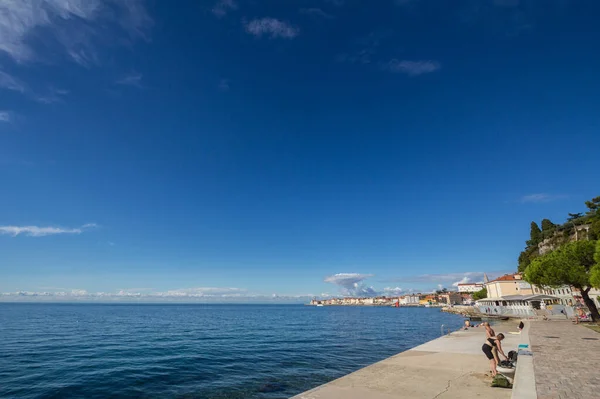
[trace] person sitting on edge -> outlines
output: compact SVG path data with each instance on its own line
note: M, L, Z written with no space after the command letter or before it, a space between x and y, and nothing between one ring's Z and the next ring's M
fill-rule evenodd
M522 331L524 327L524 323L521 321L518 326L518 331L520 332Z
M492 351L495 347L501 355L507 360L509 359L504 353L501 346L501 342L504 338L504 334L500 333L498 336L492 337L487 338L485 342L482 346L482 350L486 356L490 361L490 365L492 377L495 377L497 373L496 366L497 368L498 363Z

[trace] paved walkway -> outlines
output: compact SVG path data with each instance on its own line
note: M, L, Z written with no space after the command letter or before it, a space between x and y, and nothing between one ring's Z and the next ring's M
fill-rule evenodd
M600 334L580 325L575 325L569 321L532 321L529 334L530 338L538 399L600 399Z
M294 397L294 399L396 399L405 398L454 399L461 398L509 399L512 391L508 389L490 387L491 378L484 375L489 369L489 363L481 349L485 336L484 329L474 328L467 331L459 331L432 341L370 366L334 381ZM519 335L508 335L503 345L506 352L516 348L521 339Z

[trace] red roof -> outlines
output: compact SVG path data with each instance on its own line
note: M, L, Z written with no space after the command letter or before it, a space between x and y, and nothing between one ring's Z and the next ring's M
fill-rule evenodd
M522 277L518 274L509 274L502 276L496 279L489 282L500 281L522 281ZM519 276L519 278L514 277L516 276Z

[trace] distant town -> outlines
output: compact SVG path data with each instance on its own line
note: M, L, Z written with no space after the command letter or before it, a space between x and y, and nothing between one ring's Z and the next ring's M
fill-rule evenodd
M483 289L485 285L478 283L465 283L463 284L458 284L455 291L448 291L447 289L439 290L434 293L413 293L400 296L356 297L329 298L327 299L316 299L311 300L310 305L317 306L359 306L363 305L368 306L438 306L461 305L472 305L474 301L472 294Z

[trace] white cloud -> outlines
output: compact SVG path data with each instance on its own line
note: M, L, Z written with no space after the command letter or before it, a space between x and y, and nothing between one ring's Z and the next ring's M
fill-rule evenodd
M398 287L387 287L383 289L384 293L394 295L399 295L404 291L402 288Z
M154 295L161 296L175 296L192 297L215 296L223 297L234 296L240 296L243 294L247 293L247 290L239 288L230 288L208 287L199 287L195 288L188 288L172 290L157 293Z
M543 203L548 202L555 201L567 198L567 195L555 195L543 193L534 194L526 195L521 198L520 202L525 203Z
M4 111L0 111L0 122L4 122L8 123L11 122L12 118L12 113L9 111L8 111L2 110Z
M473 282L472 278L468 276L465 276L460 280L452 283L452 286L456 287L460 284L465 284Z
M373 287L365 285L362 281L374 275L370 274L347 273L339 273L325 278L323 282L331 283L339 286L343 295L352 296L376 296L377 292Z
M382 281L389 282L395 282L408 285L411 283L417 283L422 286L426 285L430 287L435 286L440 286L445 287L452 286L456 287L461 283L482 283L484 280L484 274L487 274L488 278L491 280L497 277L512 272L509 270L504 270L500 271L478 272L461 272L441 274L427 274L387 279Z
M3 0L0 5L0 50L19 63L32 61L40 58L39 50L46 46L39 45L41 40L46 44L52 41L63 53L77 63L86 66L98 63L97 45L111 43L115 29L124 32L129 39L146 38L146 32L152 22L140 0Z
M300 13L311 16L316 17L327 19L331 19L336 18L332 15L327 13L321 9L319 8L301 8L303 9L299 9Z
M290 39L296 37L299 33L299 29L283 21L273 18L263 18L261 19L254 19L247 23L245 27L247 32L257 37L268 36L272 38L283 38Z
M135 288L121 289L114 292L89 292L83 289L71 289L51 287L40 287L50 291L23 291L0 293L0 301L46 301L50 302L65 301L104 302L176 302L183 303L187 302L214 303L224 302L229 303L307 303L315 295L281 295L277 294L267 295L253 294L242 288L203 287L178 289L162 292L158 292L150 288Z
M445 287L441 284L438 284L437 286L439 290L441 290Z
M402 73L406 74L410 76L416 76L437 71L441 68L440 64L435 61L413 61L401 60L393 59L384 65L384 69L396 73Z
M234 11L238 9L238 4L233 0L219 0L214 6L211 11L216 16L220 18L225 16L229 11Z
M80 234L89 229L96 227L96 224L86 224L78 228L45 227L31 226L0 226L0 234L15 236L22 235L34 237L39 237L51 235L66 234Z
M142 88L143 86L141 82L142 78L142 74L141 74L137 72L132 72L132 73L125 76L115 82L116 84L121 85L133 86L134 87Z

